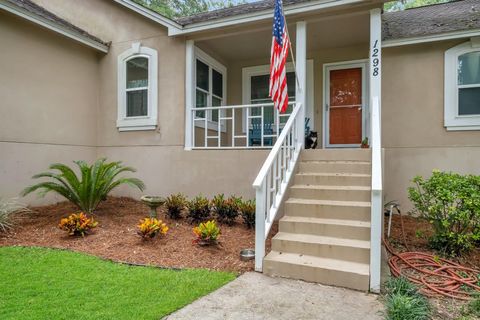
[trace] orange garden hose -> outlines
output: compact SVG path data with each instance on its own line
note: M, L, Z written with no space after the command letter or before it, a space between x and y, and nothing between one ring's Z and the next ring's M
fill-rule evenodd
M473 295L480 293L480 271L466 267L452 261L440 258L430 254L419 252L408 252L408 247L406 241L402 215L400 212L401 226L403 238L407 252L399 253L395 253L389 244L388 240L383 239L384 245L391 256L388 262L391 272L394 277L402 276L419 286L421 292L427 296L442 296L456 299L465 300L471 299Z

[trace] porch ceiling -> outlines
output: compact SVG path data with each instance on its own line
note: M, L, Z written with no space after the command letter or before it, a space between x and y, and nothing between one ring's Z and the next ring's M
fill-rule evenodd
M310 52L330 48L354 46L362 44L368 44L369 38L369 13L360 13L353 15L343 16L307 22L307 51ZM251 31L245 31L201 41L201 47L206 47L227 62L231 63L237 61L258 59L269 57L271 44L271 25L258 27ZM289 22L289 30L294 49L295 47L296 27L294 22Z

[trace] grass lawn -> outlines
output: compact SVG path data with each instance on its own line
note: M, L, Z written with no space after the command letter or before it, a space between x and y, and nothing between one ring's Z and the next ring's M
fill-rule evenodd
M150 267L136 267L105 261L95 257L73 252L41 248L15 247L0 247L0 320L13 319L159 319L236 278L234 273L217 272L200 269L193 269L177 271Z

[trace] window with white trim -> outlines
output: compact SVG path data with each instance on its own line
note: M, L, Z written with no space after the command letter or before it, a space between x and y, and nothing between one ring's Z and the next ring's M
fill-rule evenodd
M158 64L157 51L147 47L141 46L140 43L134 43L130 48L118 56L118 105L117 126L120 131L149 130L155 130L157 123L157 76Z
M226 67L214 59L198 48L195 48L195 75L194 79L195 95L195 108L215 107L224 106L226 101ZM218 120L221 113L217 110L210 110L206 112L209 129L218 130ZM205 112L203 111L196 111L196 118L205 118ZM204 127L204 121L195 121L197 126ZM225 129L222 123L222 131Z
M473 40L457 46L446 51L445 56L445 126L448 130L480 130L480 46L476 46L477 41Z

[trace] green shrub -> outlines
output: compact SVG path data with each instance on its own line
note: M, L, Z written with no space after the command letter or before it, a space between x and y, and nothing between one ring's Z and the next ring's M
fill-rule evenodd
M0 232L5 232L13 227L13 223L12 219L14 215L19 215L17 214L32 212L28 208L13 199L4 199L0 198Z
M198 196L188 202L188 217L191 221L192 223L196 223L203 222L209 219L210 217L211 212L210 203L208 199L202 196Z
M170 196L166 198L165 206L167 210L167 214L170 218L175 219L180 219L181 217L182 212L185 208L187 203L187 199L186 198L183 194L179 193Z
M33 179L42 178L48 178L52 181L42 182L28 187L22 191L22 195L25 196L39 189L41 197L52 191L59 194L76 205L84 212L90 214L96 209L100 202L106 200L107 195L115 188L123 184L135 187L141 190L145 188L144 184L141 180L134 178L123 178L118 176L125 172L135 172L134 168L124 166L119 162L106 162L106 159L99 159L92 166L83 161L77 161L73 162L78 166L80 173L79 178L74 171L66 165L57 163L50 165L49 169L58 171L58 173L52 172L43 172L32 177Z
M474 316L480 318L480 297L477 296L466 305L465 315L469 315Z
M241 199L236 197L232 196L227 199L225 199L223 194L219 194L213 198L212 203L212 208L214 211L219 222L228 224L229 225L234 225L235 221L239 214Z
M387 297L387 320L425 320L430 319L430 307L428 301L425 297L421 296L413 296L405 295L398 293L396 293Z
M476 241L480 240L480 177L471 175L462 175L437 171L433 171L432 175L428 180L418 176L413 179L415 186L408 189L409 197L415 207L414 212L418 214L432 225L434 231L433 235L429 238L429 243L433 248L443 252L448 255L457 255L472 249Z
M255 228L256 212L255 200L249 200L241 203L240 208L241 213L243 220L244 223L247 228Z

